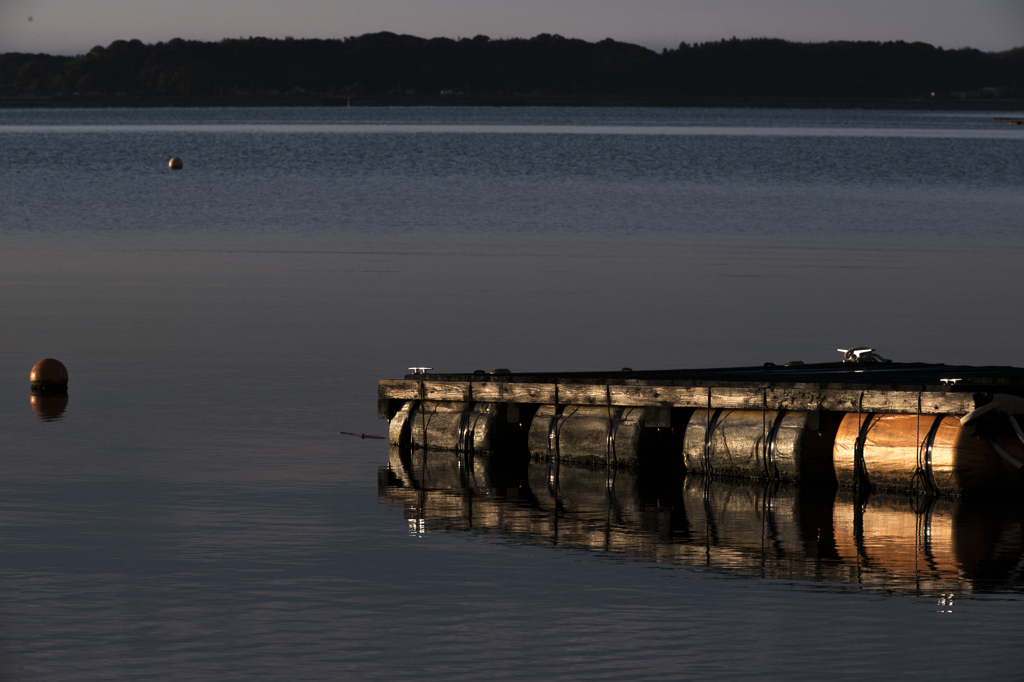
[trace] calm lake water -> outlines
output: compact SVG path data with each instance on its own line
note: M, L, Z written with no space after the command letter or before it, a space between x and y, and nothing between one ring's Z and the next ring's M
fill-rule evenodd
M839 359L835 348L867 344L896 360L1023 366L1020 265L1024 252L1024 131L991 121L998 114L844 111L562 109L356 109L0 110L0 677L13 680L162 679L631 679L838 678L907 675L1019 677L1024 545L1020 504L969 505L947 500L923 510L904 498L807 500L794 491L691 480L669 493L623 474L610 497L589 494L587 470L566 478L567 507L551 508L539 468L518 488L487 477L461 483L444 460L402 461L381 441L345 437L339 431L385 435L386 423L376 419L376 382L419 364L456 372L505 366L520 371L726 366ZM72 378L65 412L32 411L27 374L43 356L62 359ZM171 155L185 160L182 172L165 168Z

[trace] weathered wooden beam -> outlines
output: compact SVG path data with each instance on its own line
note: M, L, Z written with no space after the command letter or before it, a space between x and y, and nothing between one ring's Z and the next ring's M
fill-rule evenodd
M915 414L920 409L921 414L965 414L975 409L975 394L967 393L881 389L823 388L802 387L797 388L659 386L556 383L383 380L379 382L378 396L380 400L418 400L496 402L641 407L651 406L738 409L780 409Z

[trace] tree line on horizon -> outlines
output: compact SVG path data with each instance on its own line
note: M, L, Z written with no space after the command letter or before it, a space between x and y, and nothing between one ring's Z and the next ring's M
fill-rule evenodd
M1000 52L985 52L971 48L947 50L924 43L849 41L801 43L769 38L721 40L656 51L641 46L607 39L594 43L545 33L531 38L422 38L383 32L336 40L245 38L206 42L177 39L148 45L138 40L119 40L79 56L15 53L0 54L0 93L10 95L83 93L109 95L212 96L251 94L309 93L323 96L472 94L493 96L604 95L631 97L916 97L969 92L994 96L1024 94L1024 47Z

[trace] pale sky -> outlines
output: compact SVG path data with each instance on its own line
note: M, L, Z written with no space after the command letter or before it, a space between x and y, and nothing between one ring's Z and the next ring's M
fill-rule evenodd
M775 37L798 41L853 40L893 40L922 41L947 48L972 47L990 51L1024 46L1024 0L629 0L287 0L0 0L0 52L37 52L77 54L118 39L137 38L148 43L179 37L202 40L253 36L311 38L339 38L386 30L426 37L471 37L481 33L493 37L530 37L544 32L593 41L608 37L657 49L732 37Z

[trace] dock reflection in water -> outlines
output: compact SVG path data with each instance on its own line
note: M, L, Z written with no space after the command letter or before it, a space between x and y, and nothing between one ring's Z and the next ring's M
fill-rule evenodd
M693 476L668 477L623 470L609 471L554 462L505 463L480 455L391 448L389 466L380 470L379 501L403 505L411 527L420 530L467 530L502 534L524 541L597 551L610 556L646 558L701 570L713 570L767 578L851 584L913 594L942 595L1014 590L1023 585L1022 507L1018 501L875 495L858 501L846 490L819 492L755 482Z

